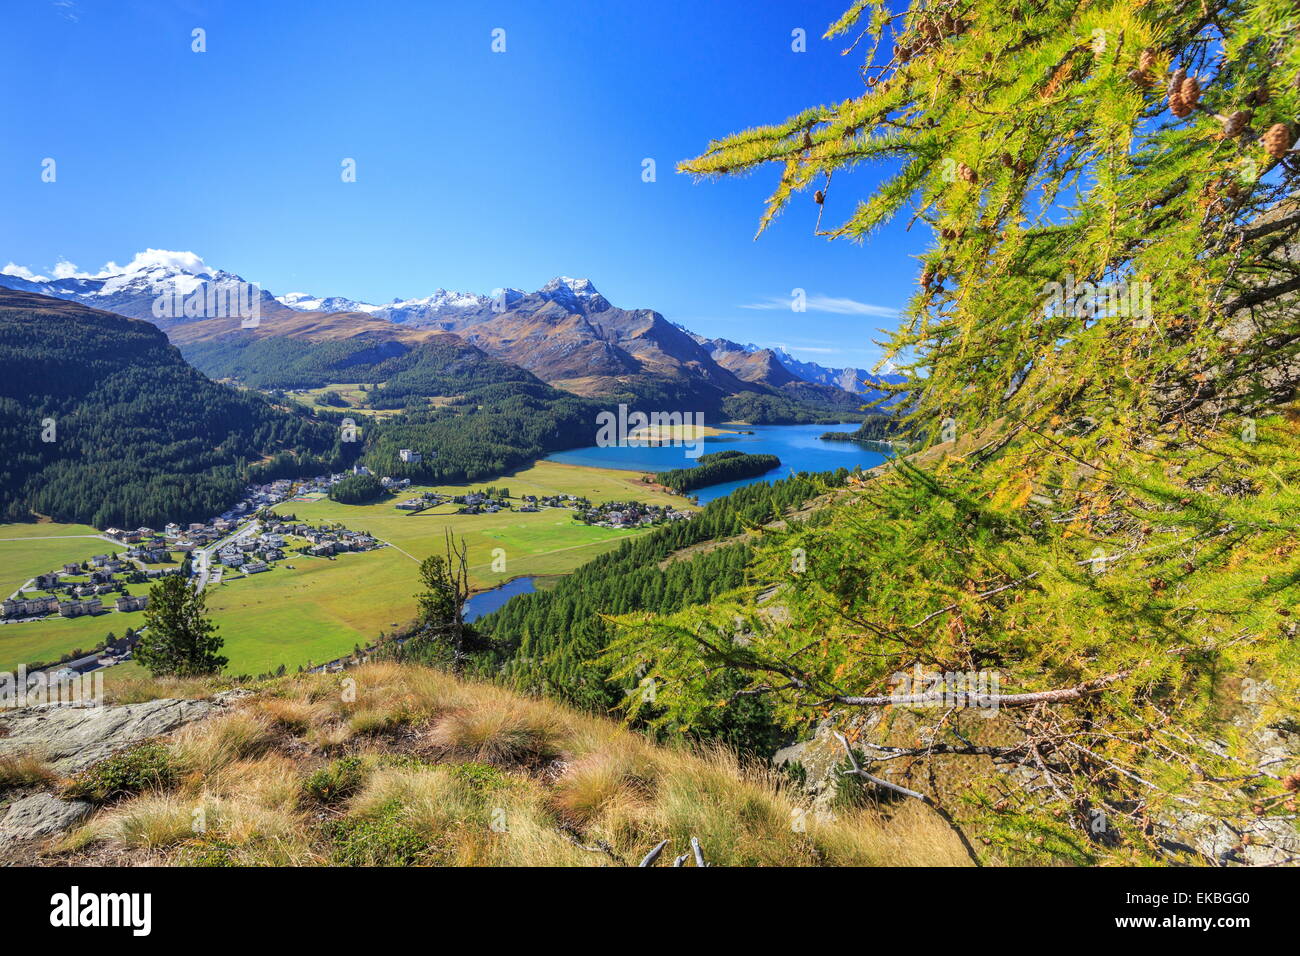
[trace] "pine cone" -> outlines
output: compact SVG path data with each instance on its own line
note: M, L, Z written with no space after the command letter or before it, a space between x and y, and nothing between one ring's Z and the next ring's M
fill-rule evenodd
M1014 157L1008 152L1002 152L1000 159L1002 165L1007 168L1013 168L1015 165Z
M1266 104L1270 99L1270 93L1267 86L1261 86L1246 97L1246 101L1248 105L1256 106Z
M1243 132L1253 117L1253 110L1238 110L1227 116L1219 116L1225 136L1235 138Z
M825 195L823 191L819 189L815 191L814 198L815 202L819 205L823 204L825 200Z
M1195 108L1198 103L1201 90L1198 82L1195 77L1188 77L1183 80L1179 92L1182 100L1190 108Z
M973 184L978 182L978 175L972 168L962 162L957 169L958 176L965 182Z
M1283 779L1282 784L1285 790L1293 793L1300 792L1300 774L1291 774Z
M1180 91L1183 81L1186 77L1186 69L1180 68L1171 75L1167 88L1167 96L1171 98L1176 95Z
M1263 144L1270 157L1274 159L1282 159L1291 147L1294 141L1290 128L1285 123L1279 123L1272 126L1262 137Z
M1144 72L1148 72L1154 67L1156 60L1156 51L1150 48L1146 48L1141 52L1138 62L1138 69Z
M1128 72L1127 76L1134 85L1143 90L1147 90L1151 89L1155 82L1155 76L1151 73L1145 70L1139 69L1133 69Z
M1183 118L1190 114L1191 108L1182 97L1182 89L1186 76L1186 71L1180 68L1173 73L1167 88L1167 102L1172 113L1179 118Z

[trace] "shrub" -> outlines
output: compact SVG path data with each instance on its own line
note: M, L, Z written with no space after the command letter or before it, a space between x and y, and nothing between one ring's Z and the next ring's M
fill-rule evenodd
M146 743L135 748L112 756L93 765L75 776L64 790L65 797L103 803L115 798L153 789L165 789L173 784L177 775L177 768L169 750L159 743Z
M395 802L382 806L376 814L358 818L346 819L329 824L328 831L335 845L332 855L332 861L340 865L361 866L407 866L415 864L430 848L428 840L402 816L402 807Z
M303 784L303 791L310 798L324 805L332 805L340 802L355 793L364 782L365 772L361 758L350 756L338 759L326 766L318 769L307 777Z
M238 848L232 843L222 840L212 840L210 841L196 841L182 849L177 861L180 865L196 867L234 867L239 865L236 859L235 854Z
M468 785L471 790L480 793L485 793L501 789L509 785L509 781L500 769L485 764L472 762L452 765L446 768L452 777Z

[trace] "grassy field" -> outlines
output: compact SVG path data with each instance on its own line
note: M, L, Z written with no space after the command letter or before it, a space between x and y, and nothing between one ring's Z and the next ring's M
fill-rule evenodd
M640 531L582 526L567 510L543 509L538 513L452 514L453 506L413 515L395 508L397 502L425 490L456 494L489 485L508 487L512 495L582 494L593 501L634 500L685 507L684 499L656 491L641 483L637 473L544 462L539 463L489 482L411 488L375 504L347 505L327 500L285 502L277 510L311 522L338 521L350 529L369 532L393 546L362 554L342 554L331 560L293 554L266 573L245 577L236 574L208 590L208 608L223 637L230 672L256 674L334 659L409 621L414 616L419 560L443 550L445 529L464 539L469 551L471 587L487 589L514 577L564 574ZM108 634L143 625L143 613L138 612L0 626L0 671L34 660L52 660L74 649L90 649ZM110 549L101 539L71 538L56 541L0 542L0 583L22 575L13 588L37 573ZM78 525L0 525L0 539L22 535L8 530L45 528L47 534L75 534ZM495 548L503 549L504 568L493 569Z
M569 494L585 496L594 501L631 500L688 507L682 498L657 491L642 483L635 472L599 469L543 461L490 482L452 485L414 486L375 504L347 505L324 499L308 502L292 501L276 509L311 522L337 521L352 529L367 531L410 555L412 563L442 550L445 530L464 537L469 551L471 586L480 590L518 576L567 572L636 532L617 529L588 527L575 521L568 510L544 509L533 514L507 510L496 514L456 515L452 504L414 515L397 509L396 503L426 490L455 495L490 485L509 488L511 496ZM492 570L495 548L504 550L504 571Z
M22 664L38 661L51 662L65 654L78 649L88 651L104 640L110 630L120 636L130 627L140 628L144 622L144 613L139 611L127 613L112 612L91 617L66 618L54 617L35 622L0 624L0 671L12 671ZM132 593L141 593L144 586L135 586Z
M378 418L390 417L401 413L402 409L373 409L366 406L370 390L376 390L375 385L367 386L368 391L362 391L360 383L340 383L307 390L293 392L291 397L305 405L317 410L348 411ZM346 407L323 403L322 398L329 392L334 392L346 403ZM431 405L443 405L451 402L451 397L439 397L426 400Z
M66 562L81 561L92 556L122 550L95 536L99 532L90 526L44 522L32 524L0 524L0 599L5 598L35 575L60 568Z

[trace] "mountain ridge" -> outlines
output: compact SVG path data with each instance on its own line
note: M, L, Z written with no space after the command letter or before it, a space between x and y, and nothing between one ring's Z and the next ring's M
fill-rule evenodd
M438 289L426 297L373 304L342 297L293 292L278 297L235 274L210 267L197 255L150 249L120 272L53 278L0 273L0 286L57 297L149 321L165 331L173 342L187 349L225 335L257 338L272 335L323 342L367 336L393 350L429 342L448 334L488 355L531 372L546 383L586 397L606 397L632 393L651 401L702 408L714 414L738 414L737 407L771 420L806 418L814 407L835 414L857 413L857 395L827 380L813 381L791 371L771 349L747 352L732 342L721 348L650 309L626 309L613 305L589 279L557 276L532 293L508 288L489 296ZM252 320L246 315L204 316L203 297L211 298L214 287L242 289L256 314ZM181 299L198 303L191 314L179 307ZM723 407L733 397L743 400L729 413ZM178 305L160 308L159 301L174 297Z

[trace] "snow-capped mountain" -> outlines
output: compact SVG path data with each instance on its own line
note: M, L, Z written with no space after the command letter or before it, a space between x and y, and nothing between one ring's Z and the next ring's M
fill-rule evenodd
M72 264L61 263L54 277L40 275L10 263L0 270L0 286L79 302L95 308L149 321L158 321L155 306L164 299L164 311L171 320L184 321L185 315L175 313L174 303L179 299L188 298L212 285L228 289L239 287L255 288L254 284L233 273L210 267L194 253L148 249L136 255L124 268L110 262L96 274L79 273ZM278 307L267 292L260 293L260 305Z
M795 374L807 381L838 387L855 393L874 396L880 394L873 384L882 381L896 383L904 380L904 376L893 374L874 374L865 369L849 367L837 369L797 359L778 346L775 350L778 360Z
M860 368L849 367L838 369L797 359L782 347L763 348L752 343L743 345L724 339L708 339L694 334L696 340L709 349L714 360L747 381L762 381L772 384L782 384L785 375L813 384L829 386L870 398L878 397L881 393L875 386L880 382L901 382L904 376L888 374L879 375Z
M415 325L432 325L486 311L502 312L510 309L530 294L513 288L498 289L488 296L439 288L427 296L408 299L395 298L390 303L378 304L366 303L342 297L319 297L300 291L276 297L280 303L297 311L330 312L358 312L380 316L394 322ZM551 280L534 294L544 300L559 303L574 312L597 312L612 307L588 278L576 279L562 276Z
M767 394L852 408L856 404L834 379L840 374L814 366L816 378L808 378L810 363L798 363L769 349L700 337L649 309L624 309L610 304L589 279L558 276L533 293L507 287L485 294L438 289L426 296L375 303L298 291L276 297L257 287L260 316L257 334L335 338L383 335L373 321L391 323L399 335L449 332L493 357L528 370L545 381L582 394L614 393L633 380L654 380L684 394L714 399L757 389ZM11 263L0 270L0 286L76 301L97 308L155 323L177 341L186 342L248 328L241 323L205 322L218 317L201 308L158 311L159 300L202 300L214 285L247 284L239 275L210 267L194 253L150 249L135 256L124 268L110 262L96 274L83 273L70 263L60 263L50 278ZM853 392L866 392L854 382Z

